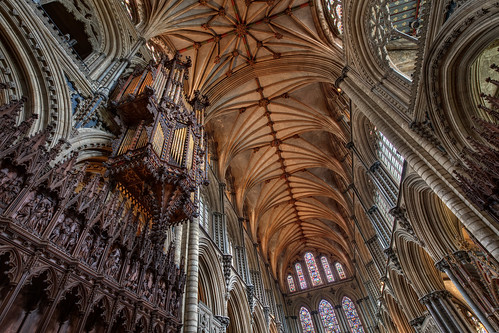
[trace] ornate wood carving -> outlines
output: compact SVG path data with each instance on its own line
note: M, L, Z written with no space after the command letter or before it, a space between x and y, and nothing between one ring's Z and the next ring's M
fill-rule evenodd
M24 101L20 99L0 108L0 325L7 330L19 331L37 329L52 331L110 328L114 331L157 329L163 332L179 332L181 327L181 305L185 282L184 268L175 265L173 242L168 248L164 242L157 242L152 214L120 188L98 175L87 174L84 169L76 167L76 156L72 155L63 162L54 163L65 142L60 142L50 149L46 146L51 128L31 136L26 136L34 117L17 126L15 121Z

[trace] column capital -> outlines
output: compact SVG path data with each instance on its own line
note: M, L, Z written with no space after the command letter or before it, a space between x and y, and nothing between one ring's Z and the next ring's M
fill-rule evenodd
M409 324L416 329L418 329L423 323L426 318L426 315L424 315L419 317L418 317L410 321Z
M450 296L451 295L449 291L445 290L437 290L429 293L420 298L420 302L421 301L424 303L430 303L437 300L446 298Z
M375 172L380 168L381 164L381 162L380 161L376 161L370 166L369 170L374 173Z
M450 267L449 263L447 259L444 258L442 259L436 263L435 262L435 266L439 271L443 272L447 272L445 271L451 268Z

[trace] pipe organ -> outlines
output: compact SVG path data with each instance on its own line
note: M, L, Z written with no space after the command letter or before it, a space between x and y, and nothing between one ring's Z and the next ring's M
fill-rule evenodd
M163 58L158 64L151 64L144 69L135 71L118 86L111 97L112 110L118 115L122 130L120 135L113 143L113 152L107 163L107 175L117 182L123 193L150 213L156 226L159 230L197 216L197 187L206 181L206 148L203 124L205 110L208 105L207 98L196 92L191 100L186 100L183 91L183 81L188 75L188 70L191 65L190 60L183 61L177 56L170 60Z

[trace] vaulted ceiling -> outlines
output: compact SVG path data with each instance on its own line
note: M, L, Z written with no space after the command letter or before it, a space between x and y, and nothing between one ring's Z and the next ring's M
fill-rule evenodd
M237 0L138 0L139 31L149 40L167 50L174 50L193 60L189 78L185 83L186 93L190 96L196 89L209 96L211 104L207 116L207 130L217 143L218 173L222 177L229 175L233 178L234 204L239 215L248 217L247 228L270 264L273 271L282 280L287 268L308 248L330 254L348 264L351 235L348 208L342 193L350 182L347 154L343 144L349 140L349 135L341 128L337 117L347 106L331 85L338 76L343 66L341 40L328 37L332 33L322 31L320 19L321 3L303 0L269 0L265 1Z

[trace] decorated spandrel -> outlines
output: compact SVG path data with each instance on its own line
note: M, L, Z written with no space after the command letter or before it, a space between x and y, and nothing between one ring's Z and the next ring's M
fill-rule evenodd
M107 175L116 182L122 193L142 210L148 212L152 218L153 228L159 231L197 216L197 187L206 181L206 170L205 135L203 126L205 109L208 105L207 98L196 93L192 100L185 102L183 90L183 81L187 78L190 60L183 61L177 56L170 60L163 58L157 63L148 65L145 69L137 69L127 78L121 81L111 97L111 104L121 121L121 135L113 143L113 152L107 163Z
M311 276L312 285L315 286L322 284L322 280L313 254L309 252L305 253L305 261L309 272L310 278Z
M364 330L356 309L354 302L348 297L344 297L342 301L342 307L350 327L352 333L364 333Z
M300 286L301 289L303 290L307 288L307 283L305 279L301 265L298 263L296 263L295 266Z
M321 300L319 304L319 311L326 333L341 333L341 331L339 327L339 324L335 315L333 306L327 301L325 300Z
M331 269L328 261L326 257L324 256L321 257L321 262L328 282L334 282L335 280L334 276Z
M311 333L315 333L315 331L310 313L305 307L301 307L300 312L300 320L303 332Z
M346 277L346 275L342 266L338 261L335 265L337 271L340 278L341 279L345 279Z
M288 275L287 279L288 285L290 292L294 292L296 291L296 287L292 275Z

